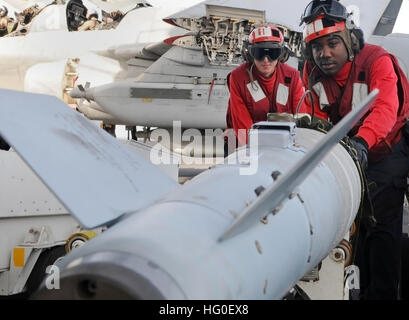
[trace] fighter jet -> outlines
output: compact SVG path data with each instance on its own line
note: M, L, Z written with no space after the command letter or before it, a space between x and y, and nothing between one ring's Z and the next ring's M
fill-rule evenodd
M164 20L173 25L186 29L190 34L173 39L171 48L135 79L107 84L102 86L80 87L73 90L71 96L80 99L79 110L92 119L98 119L96 112L112 115L114 123L120 124L171 128L174 120L181 121L183 128L226 128L225 117L229 93L226 83L226 76L234 68L243 61L242 53L243 45L253 24L268 22L276 23L283 31L287 45L294 55L286 62L295 67L302 66L301 48L302 32L300 25L300 16L309 0L285 1L263 1L251 2L239 0L219 1L209 0L178 13L168 16ZM370 1L366 0L346 0L342 2L353 14L355 19L362 29L368 42L381 44L393 53L397 55L403 66L409 65L409 58L406 53L409 45L409 36L397 35L388 35L392 30L402 2L401 0Z
M92 31L76 32L69 31L70 20L74 15L75 7L71 1L61 5L48 5L34 18L24 36L8 36L0 38L0 87L34 92L51 94L64 99L70 103L68 94L76 80L80 83L90 82L94 85L99 85L127 78L129 73L135 75L144 70L168 45L161 40L177 35L178 30L162 21L163 17L185 8L187 4L180 4L174 5L170 2L156 0L156 4L161 6L154 7L146 2L117 1L119 10L123 9L124 14L120 21L115 24L115 28L106 29L107 22L101 21L98 28ZM129 59L133 59L129 68L128 63ZM70 3L72 11L67 10ZM132 4L133 10L128 10Z

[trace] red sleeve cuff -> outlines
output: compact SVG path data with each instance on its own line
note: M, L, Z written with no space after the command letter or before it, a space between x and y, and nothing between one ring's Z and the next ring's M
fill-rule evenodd
M361 127L356 135L362 138L367 142L368 146L369 150L370 149L375 145L377 140L376 136L373 131L367 128L363 127Z

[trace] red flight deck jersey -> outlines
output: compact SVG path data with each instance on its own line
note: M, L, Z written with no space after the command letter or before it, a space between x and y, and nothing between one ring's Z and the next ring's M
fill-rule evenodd
M308 86L308 78L310 74L312 92L314 97L314 111L316 115L329 120L335 124L356 106L371 91L375 88L379 89L379 93L369 112L353 130L353 133L367 141L370 151L370 156L375 159L376 155L386 154L390 152L392 146L402 138L401 129L408 119L409 113L409 82L400 67L396 58L381 47L373 45L366 44L362 51L357 54L352 62L347 62L337 74L331 77L324 74L317 67L312 70L312 64L308 61L306 62L303 75L304 83ZM311 113L311 103L308 97L307 102L308 113Z
M252 72L254 81L252 83L249 75L250 69L249 63L244 63L230 73L229 85L230 93L229 104L226 116L227 127L234 129L240 145L247 144L247 134L238 134L238 129L250 129L252 124L261 121L266 121L267 113L274 112L282 113L283 112L295 114L297 106L305 91L298 71L290 66L279 62L276 67L274 73L271 78L264 78L257 70L254 65ZM299 112L304 112L307 108L303 102Z

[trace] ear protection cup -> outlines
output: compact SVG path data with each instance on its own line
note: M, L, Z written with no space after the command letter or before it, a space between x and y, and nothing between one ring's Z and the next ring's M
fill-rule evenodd
M242 50L241 49L241 54L244 60L250 64L251 64L255 61L254 60L251 56L249 52L248 45L249 47L249 41L243 41Z
M352 48L355 54L362 50L364 46L364 34L361 28L355 28L351 30L351 36Z
M292 51L286 46L284 46L282 54L278 60L278 61L283 63L287 62L290 57L294 55Z

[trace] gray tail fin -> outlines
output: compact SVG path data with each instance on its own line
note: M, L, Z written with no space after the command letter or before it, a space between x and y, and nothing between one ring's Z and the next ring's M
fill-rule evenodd
M402 4L402 0L391 0L380 19L372 35L385 36L389 34L392 33L394 27Z

